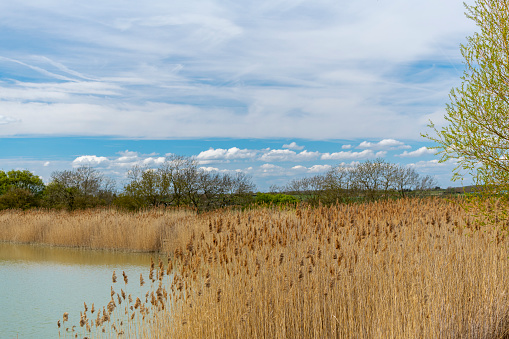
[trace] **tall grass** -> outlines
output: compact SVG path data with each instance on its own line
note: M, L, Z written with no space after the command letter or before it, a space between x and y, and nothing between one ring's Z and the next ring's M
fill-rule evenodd
M285 210L267 208L248 211L220 211L195 217L194 227L170 244L173 256L167 267L162 262L152 266L146 280L153 285L152 295L141 296L138 307L121 309L120 313L137 322L134 327L127 319L122 325L129 328L132 337L175 338L484 338L509 338L509 251L505 233L500 231L502 226L481 228L455 204L436 199L407 199L394 202L377 202L367 204ZM94 329L100 336L103 329L113 335L125 331L117 326L113 330L103 322Z
M95 249L127 250L136 251L161 251L164 246L164 241L183 238L182 232L186 233L188 229L192 228L195 212L187 210L156 209L134 213L126 213L111 209L98 209L72 212L62 211L34 210L23 211L15 210L8 210L0 211L0 241L8 241L24 243L32 243Z

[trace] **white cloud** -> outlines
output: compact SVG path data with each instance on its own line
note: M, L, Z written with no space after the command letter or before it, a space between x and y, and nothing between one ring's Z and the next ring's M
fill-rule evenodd
M295 165L297 166L294 166L293 165L292 170L301 172L309 170L308 169L308 168L304 166L300 165Z
M414 167L414 168L430 170L435 169L441 167L446 167L451 170L450 171L450 172L452 176L452 170L456 165L458 160L454 159L450 159L444 162L440 162L437 158L432 160L426 161L421 161L414 163L407 164L407 166Z
M329 165L315 165L311 167L308 170L309 173L318 173L325 172L331 169L333 167Z
M179 0L170 3L157 0L147 3L91 0L79 6L52 1L4 1L0 6L0 20L4 26L0 38L16 36L19 43L0 53L5 55L0 61L4 75L0 84L0 112L8 112L9 118L0 115L0 136L33 135L63 135L120 136L130 138L297 138L322 139L347 138L384 138L417 139L427 122L427 115L442 108L451 87L459 84L462 68L458 46L474 27L463 15L464 10L460 1L432 0L420 3L397 0L377 1L269 1L236 3L207 0L196 3ZM40 48L40 41L53 41L52 49ZM293 146L286 149L301 151Z
M216 149L210 148L209 150L200 152L195 158L201 163L205 161L219 161L230 160L253 159L259 152L258 150L240 149L236 147L233 147L229 149Z
M84 155L86 156L80 156L75 159L71 164L75 167L86 165L93 166L107 166L110 162L111 161L107 158L102 156L88 155Z
M213 167L200 167L200 169L206 172L219 172L219 168Z
M286 172L285 168L272 164L267 164L269 163L259 166L259 167L257 175L262 177L271 176L279 176Z
M384 139L377 143L373 143L365 141L361 142L357 147L358 148L364 149L379 150L383 150L387 151L401 149L408 149L412 147L408 145L407 145L400 141L393 139Z
M267 162L300 161L308 161L316 159L320 156L320 152L309 152L305 150L299 153L291 150L286 149L284 150L270 150L261 156L260 156L259 160Z
M375 153L373 150L365 150L360 152L344 151L337 152L333 153L323 153L321 157L322 160L361 160L375 158L380 157L384 157L387 153L384 151L380 151Z
M141 165L146 166L156 166L160 165L164 163L166 159L165 157L150 157L146 158L141 161Z
M327 171L331 169L332 167L333 166L327 165L314 165L310 167L306 167L301 165L296 165L291 168L292 171L300 173L322 173Z
M111 170L119 170L124 171L134 166L139 166L151 168L157 167L166 161L166 157L156 157L157 153L147 154L139 154L141 153L125 150L127 151L118 152L118 156L112 157L89 155L79 156L72 161L72 166L77 167L82 165L96 167Z
M349 144L345 145L342 145L342 149L351 149L353 146Z
M281 147L284 148L285 148L293 150L303 150L304 148L304 146L298 146L296 142L292 142L289 144L285 144Z
M402 157L420 157L426 155L432 155L436 153L436 150L432 149L428 149L427 147L422 147L412 152L405 151L401 154L395 156Z
M15 122L18 122L19 120L8 116L0 115L0 125L7 124Z

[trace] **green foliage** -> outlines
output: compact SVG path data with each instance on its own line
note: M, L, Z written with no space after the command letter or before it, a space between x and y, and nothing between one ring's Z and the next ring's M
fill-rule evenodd
M42 179L27 170L12 170L6 173L4 171L0 171L0 194L3 194L7 192L12 188L18 188L26 190L36 195L41 194L45 187Z
M45 188L43 181L37 176L27 170L12 170L8 172L0 171L0 209L25 209L38 206L41 194Z
M271 205L269 204L278 205L290 205L297 204L300 200L295 197L294 196L280 193L276 194L264 193L257 192L255 200L255 203L260 204L264 204Z
M34 194L30 190L16 187L11 187L4 194L0 195L0 209L26 209L38 206L38 200Z
M122 194L118 196L113 200L113 205L117 208L122 210L131 211L136 211L148 206L143 202L145 201L140 200L133 196Z
M445 119L449 124L438 130L431 121L430 126L437 136L423 135L438 144L436 148L441 156L441 163L452 159L457 165L452 176L454 180L462 179L466 175L472 176L483 197L491 197L500 192L509 190L509 53L509 0L477 0L473 6L465 5L467 11L466 16L475 22L479 30L467 39L467 43L460 46L466 68L462 77L463 82L460 87L452 89L450 96L450 102L447 106ZM481 207L482 202L477 194L468 202L473 206ZM489 210L480 210L481 214L490 215Z
M52 181L46 188L43 195L43 205L49 208L66 209L70 210L91 208L96 207L110 205L115 195L113 190L114 182L106 178L94 168L84 166L68 171L57 171L52 174Z

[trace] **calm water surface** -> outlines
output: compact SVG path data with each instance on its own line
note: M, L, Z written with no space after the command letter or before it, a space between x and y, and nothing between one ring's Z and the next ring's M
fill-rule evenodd
M89 309L94 302L96 309L109 303L112 271L116 270L117 282L114 286L116 293L122 288L134 296L144 295L147 290L147 285L141 288L138 281L141 272L147 281L148 276L151 254L122 253L105 251L84 250L28 245L19 245L0 242L0 338L58 338L59 334L57 320L62 319L63 312L69 312L69 325L79 325L80 311L84 310L83 302L87 302ZM128 286L124 285L121 271L125 271L129 279Z

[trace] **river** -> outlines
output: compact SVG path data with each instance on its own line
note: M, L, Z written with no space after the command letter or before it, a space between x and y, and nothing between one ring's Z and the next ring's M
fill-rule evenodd
M151 254L132 253L62 248L43 246L0 243L0 338L59 338L59 329L63 336L64 328L58 329L56 321L61 320L64 312L69 312L69 321L65 327L79 326L80 312L84 310L84 301L90 309L93 302L96 308L107 305L110 299L110 289L112 285L117 292L121 289L136 296L143 295L148 289L146 285L142 288L139 284L140 273L147 279L150 263ZM126 271L129 281L125 286L122 275L122 271ZM115 269L118 283L112 284L112 273Z

